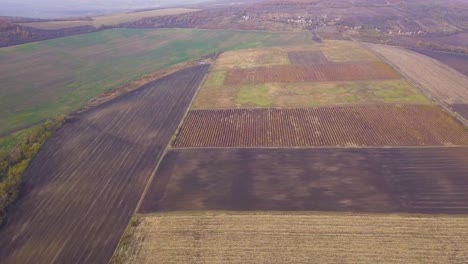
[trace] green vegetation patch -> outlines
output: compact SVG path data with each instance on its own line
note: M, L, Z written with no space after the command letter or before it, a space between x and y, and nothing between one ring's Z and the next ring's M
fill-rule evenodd
M0 154L0 226L2 225L6 217L8 209L17 199L21 184L23 172L25 171L33 157L38 152L42 145L46 142L53 132L61 126L65 120L65 116L61 116L55 119L47 121L43 125L30 129L26 132L19 133L1 142L10 148L9 144L16 143L16 146L12 149L8 151L1 149Z
M224 82L226 75L226 71L212 71L208 76L204 86L222 86Z
M0 48L0 105L0 137L23 129L55 116L77 110L94 97L108 90L121 86L146 74L166 68L179 63L203 57L214 53L240 49L289 45L304 45L313 43L308 34L301 32L273 32L226 30L172 29L113 29L98 32L4 48ZM220 82L222 73L217 73L214 79L215 83Z
M430 103L429 99L422 94L413 86L405 80L385 80L383 81L368 81L352 82L310 83L288 84L277 88L277 92L275 98L275 106L300 107L328 105L363 103L407 103L426 104Z
M205 109L214 108L264 107L309 107L344 104L383 103L394 103L431 104L430 100L422 94L413 86L405 80L385 80L380 81L340 82L306 83L268 83L259 85L243 86L208 86L206 85L202 88L193 104L193 108Z
M35 129L34 126L33 128L25 129L2 138L0 138L0 155L3 155L4 153L8 153L14 150L17 145L29 134Z
M249 107L269 107L273 104L273 100L270 91L269 87L265 85L250 85L246 86L242 86L237 96L237 103L242 106Z

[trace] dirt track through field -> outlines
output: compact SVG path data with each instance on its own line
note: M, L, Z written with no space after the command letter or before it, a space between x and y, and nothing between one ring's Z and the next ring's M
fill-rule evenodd
M468 134L466 130L438 107L429 105L360 105L356 106L343 106L295 109L238 109L216 110L190 110L175 142L174 147L286 147L309 146L422 146L445 145L468 145Z
M453 147L449 148L338 149L221 149L174 149L168 152L161 164L140 208L141 213L172 211L217 210L231 210L323 211L386 212L468 214L468 147Z
M183 70L150 83L123 96L80 114L63 126L43 147L34 159L25 174L23 195L13 210L6 226L0 230L0 263L5 264L31 263L40 264L63 263L108 263L135 209L145 187L160 157L180 122L208 68L208 64Z

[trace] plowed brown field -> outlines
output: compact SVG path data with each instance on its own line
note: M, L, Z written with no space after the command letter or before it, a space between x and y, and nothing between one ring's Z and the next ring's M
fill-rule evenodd
M402 77L385 63L377 61L378 62L348 63L335 64L331 63L327 64L303 65L291 65L251 68L253 69L232 69L227 72L224 84L229 85L236 85L253 84L277 82L314 82L337 81L381 80L388 79L398 79Z
M225 149L220 148L208 149L173 149L165 156L145 197L140 212L145 213L164 211L221 210L337 211L431 213L468 214L468 147L452 147L450 148L357 148L339 149L329 148L287 149L283 148L269 149L241 149L237 148Z
M468 134L464 127L456 122L438 107L429 105L364 105L358 106L323 107L307 109L249 109L205 110L193 110L189 112L174 144L175 147L283 147L306 146L417 146L440 145L468 145Z
M23 195L13 209L6 225L0 231L0 263L5 264L29 263L40 264L63 263L108 263L135 209L149 178L184 114L207 70L208 66L202 65L183 70L146 85L123 96L82 113L66 124L45 144L31 163L24 176Z
M326 57L325 57L321 51L295 51L293 52L288 52L288 56L290 61L292 65L302 65L321 64L330 63Z

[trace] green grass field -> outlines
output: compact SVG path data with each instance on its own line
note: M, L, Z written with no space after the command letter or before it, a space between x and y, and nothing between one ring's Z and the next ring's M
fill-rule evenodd
M346 104L381 103L403 103L426 104L430 103L429 99L422 94L413 86L405 80L361 81L357 82L335 82L313 83L308 82L300 83L270 83L255 85L233 86L228 86L218 85L220 72L214 70L210 75L204 85L193 104L193 108L207 109L212 108L226 108L231 107L235 108L250 107L309 107Z
M4 48L0 48L0 121L0 136L5 136L57 115L79 109L90 99L107 90L118 87L151 72L157 71L175 64L194 59L217 52L257 47L292 45L306 45L312 43L308 33L300 32L271 32L227 30L164 29L144 30L116 29L93 33Z

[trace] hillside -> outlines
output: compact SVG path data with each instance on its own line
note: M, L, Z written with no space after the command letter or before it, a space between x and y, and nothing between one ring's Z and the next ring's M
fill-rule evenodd
M185 28L230 29L287 31L296 30L311 30L322 38L343 39L349 36L370 42L393 44L416 47L416 46L439 50L468 53L467 48L462 44L468 41L468 3L459 0L439 1L428 2L421 0L415 0L409 1L357 0L296 0L292 1L278 0L270 0L261 2L245 3L234 5L198 5L199 10L168 12L161 12L157 10L123 14L109 15L111 22L103 16L92 17L87 21L80 18L76 20L71 19L14 24L17 29L11 30L3 29L3 34L9 37L0 44L6 46L38 40L64 36L112 27L133 28ZM27 32L22 34L15 34L16 30ZM20 27L27 25L27 28Z

